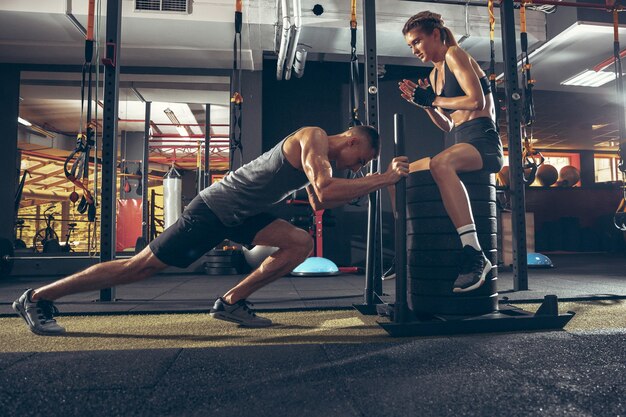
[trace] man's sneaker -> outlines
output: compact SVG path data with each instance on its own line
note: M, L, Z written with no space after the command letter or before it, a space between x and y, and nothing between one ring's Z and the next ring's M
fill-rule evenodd
M485 256L483 252L475 249L469 245L463 246L462 261L460 268L460 274L454 283L453 292L458 293L471 291L479 288L484 284L486 276L492 268L490 261Z
M392 280L396 278L395 267L395 258L394 258L390 267L383 275L382 278L383 281Z
M64 333L65 329L57 324L54 315L60 313L52 301L43 300L39 300L35 302L31 300L32 289L29 289L18 298L13 302L12 307L26 322L33 333L40 335L59 335Z
M215 302L210 311L210 316L216 319L237 323L242 327L268 327L272 325L272 321L268 319L257 316L248 306L253 305L244 299L243 299L233 304L229 304L220 297Z

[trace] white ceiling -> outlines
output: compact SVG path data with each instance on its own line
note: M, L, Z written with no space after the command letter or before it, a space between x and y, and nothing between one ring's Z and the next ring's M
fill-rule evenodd
M233 62L234 0L194 0L191 14L135 12L133 0L122 0L121 66L215 69L231 69ZM0 62L39 64L83 64L84 38L66 15L66 6L70 5L71 13L85 27L88 0L1 0L0 5ZM401 35L401 29L408 16L425 9L441 13L457 38L469 35L462 45L486 68L489 57L488 15L486 7L469 7L397 0L376 0L378 62L384 64L421 65L410 53ZM611 26L594 24L592 29L585 25L577 25L551 41L533 59L533 74L537 90L594 94L609 103L615 99L614 82L600 88L562 87L561 81L612 56L613 45ZM138 76L123 74L121 78L120 109L128 109L128 119L143 119L142 106L127 104L139 101L130 88L136 88L146 99L154 102L205 103L227 106L229 101L229 77L144 75ZM78 122L80 77L76 74L23 72L21 115L41 125L47 123L62 131L75 131ZM350 0L302 0L303 26L299 42L310 46L310 59L347 60L350 48ZM242 67L247 70L262 70L263 54L272 52L276 14L276 0L243 0ZM541 12L527 11L530 50L539 48L546 40L546 16ZM544 109L546 118L561 124L564 131L573 124L559 117L559 105ZM362 55L362 0L357 5L359 31L358 51ZM497 22L496 33L497 61L501 61L500 27ZM227 122L229 112L222 110L211 120L218 123ZM321 16L315 16L311 10L319 2L325 10ZM99 16L102 27L99 38L104 39L105 16ZM620 39L626 46L626 32L620 27ZM106 0L101 0L101 15L106 11ZM200 114L202 109L195 106L194 114ZM496 21L501 20L496 8Z
M127 66L151 66L209 68L232 68L234 1L216 0L194 0L191 14L134 11L134 0L122 0L122 35L121 64ZM0 61L34 63L63 64L83 62L83 47L82 36L65 15L67 0L3 0L0 4ZM404 58L412 65L416 64L400 33L407 18L421 9L427 8L442 14L446 19L446 25L459 36L466 34L466 11L464 6L429 4L424 8L414 2L397 0L377 0L377 44L379 60ZM302 0L302 28L300 42L311 46L311 52L327 54L348 54L350 50L350 0ZM276 0L243 0L243 28L242 33L243 69L261 70L263 51L272 50L276 17ZM468 7L469 35L474 38L468 49L479 60L488 60L488 15L486 7ZM545 40L545 21L543 13L528 12L528 30L531 44ZM72 15L86 27L88 1L70 1ZM316 17L311 10L316 3L323 5L325 13ZM363 26L360 0L357 9L359 27ZM102 13L106 13L106 0L102 0ZM359 42L359 53L362 53L362 42ZM101 18L102 26L104 33L104 18ZM477 42L480 38L487 43Z

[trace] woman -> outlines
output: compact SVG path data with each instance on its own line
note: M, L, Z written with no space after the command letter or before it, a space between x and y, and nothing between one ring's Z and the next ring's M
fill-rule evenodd
M458 45L450 30L446 28L440 14L425 11L412 16L406 23L402 32L413 54L423 62L431 62L435 65L428 79L418 80L417 84L409 80L403 80L399 86L402 98L423 109L440 129L454 134L455 144L432 158L424 158L410 164L410 171L429 169L440 190L444 206L459 234L463 248L463 254L459 275L454 284L453 291L458 293L475 290L481 286L492 266L480 247L467 193L457 173L483 170L494 173L501 169L503 160L502 145L496 128L494 99L488 79L475 60Z

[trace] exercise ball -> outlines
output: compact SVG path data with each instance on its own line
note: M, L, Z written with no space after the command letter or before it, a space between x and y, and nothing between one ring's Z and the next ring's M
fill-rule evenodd
M559 178L557 182L557 186L564 187L572 187L580 181L580 174L579 170L575 167L570 165L568 165L561 168L559 172Z
M320 257L309 257L291 272L292 275L301 276L321 276L338 275L340 272L336 264L332 261L326 258Z
M248 249L243 246L243 251L244 257L248 265L253 269L258 268L264 260L279 249L278 247L267 246L259 245L255 245L252 249Z
M505 164L496 176L497 183L499 186L508 187L510 183L510 179L509 166Z
M558 177L558 173L557 169L553 166L548 164L543 164L538 168L536 176L536 180L538 181L541 186L551 186L557 181Z
M549 257L540 253L529 252L527 255L527 264L529 268L552 268L553 264Z
M496 184L501 187L510 187L510 167L506 164L496 175ZM525 179L529 177L531 173L531 168L527 168L523 170L524 174Z

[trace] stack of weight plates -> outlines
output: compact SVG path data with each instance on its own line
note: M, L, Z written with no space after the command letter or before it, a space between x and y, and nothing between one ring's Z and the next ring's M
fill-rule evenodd
M431 175L430 171L419 171L410 174L407 180L406 200L407 204L407 297L411 309L416 312L437 315L477 315L486 314L497 310L497 234L495 177L491 174L479 172L461 174L460 177L466 188L470 199L479 240L485 254L494 267L487 276L485 284L479 289L465 293L452 293L453 284L458 274L462 251L460 238L443 205L438 187Z
M207 275L231 275L240 274L245 272L246 266L242 251L237 249L231 249L225 250L216 248L207 253L203 258L204 262L203 266L204 270Z

